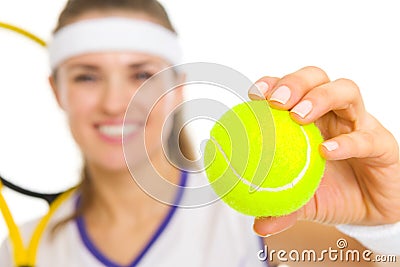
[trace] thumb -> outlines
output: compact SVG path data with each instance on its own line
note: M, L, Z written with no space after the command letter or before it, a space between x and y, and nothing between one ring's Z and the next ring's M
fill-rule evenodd
M297 211L288 215L277 217L260 217L255 219L253 227L255 233L260 236L263 237L267 237L284 231L295 225L297 221L298 217L298 213Z

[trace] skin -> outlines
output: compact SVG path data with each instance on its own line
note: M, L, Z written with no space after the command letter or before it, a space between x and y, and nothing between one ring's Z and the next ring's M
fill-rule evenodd
M293 119L300 124L316 123L326 140L324 144L330 141L336 142L337 148L330 151L322 144L320 153L328 160L325 173L320 186L311 201L298 211L286 216L276 218L255 218L254 230L260 235L265 236L278 233L293 226L297 221L303 220L327 224L343 224L370 225L390 224L400 221L400 169L398 144L392 134L386 129L370 114L365 109L359 88L353 81L346 79L330 81L326 73L317 67L306 67L293 73L280 78L266 76L257 81L266 83L269 89L263 95L274 107L285 110L290 110ZM270 100L272 95L282 85L287 86L291 91L291 96L285 104ZM307 100L312 104L312 109L304 118L293 112L298 104Z
M348 244L347 249L352 250L356 250L362 253L366 248L353 239L336 230L334 226L322 225L324 224L301 221L289 229L277 235L274 235L265 239L265 243L268 247L269 251L273 250L277 251L282 250L289 252L293 250L296 250L300 252L313 249L320 258L322 250L326 250L330 248L334 249L338 249L337 245L337 240L341 239L345 239ZM289 260L289 262L281 262L275 253L273 260L273 264L287 264L291 267L302 266L312 267L316 266L333 267L337 266L346 267L353 267L360 266L364 267L383 266L393 266L392 264L380 265L375 262L368 262L363 260L357 261L340 261L331 261L327 255L325 255L325 261L309 261L311 262L295 261Z
M313 105L312 110L304 119L292 112L293 119L301 124L316 122L326 138L335 140L339 146L336 150L330 152L321 146L321 154L328 159L327 169L320 187L312 200L301 210L282 218L259 218L255 220L254 229L260 235L264 236L282 231L294 225L297 220L305 220L327 224L340 223L365 224L371 225L390 223L400 220L400 215L393 212L400 209L399 182L400 171L398 146L392 135L369 114L365 111L358 87L352 82L344 79L331 82L323 71L314 67L307 67L282 78L264 77L259 80L266 83L270 89L264 96L269 100L273 92L281 85L286 85L291 89L292 95L286 105L271 101L277 108L290 110L303 100L310 100ZM87 212L83 214L90 237L96 245L108 258L123 265L131 262L152 234L166 214L168 207L149 197L135 184L127 168L123 155L121 143L109 143L99 136L97 125L121 122L130 99L143 80L132 79L137 73L129 65L145 62L154 68L161 68L167 65L162 59L153 56L136 53L118 53L89 54L73 57L59 66L56 80L50 77L50 82L59 105L67 115L73 136L81 149L91 175L93 199ZM150 117L146 132L150 140L159 140L163 121L166 117L182 99L182 92L178 89L168 100L160 101L154 112L158 116ZM165 163L161 143L157 141L146 144L152 162L164 176L176 184L180 172ZM147 15L114 10L109 12L90 12L74 19L74 21L107 16L120 16L155 21ZM143 151L132 159L140 167L139 174L144 175L151 166L144 164L146 155ZM97 77L95 82L90 81L76 82L80 75ZM142 107L138 107L137 118L141 118L146 108L144 102ZM140 141L140 137L129 139L130 145L135 146Z
M164 218L170 207L150 197L139 188L132 178L125 161L121 140L106 140L99 129L105 125L122 124L130 99L142 83L152 75L170 65L162 59L155 56L133 52L109 52L87 54L74 57L62 63L57 69L56 78L50 76L50 83L58 103L67 116L72 134L81 150L91 177L92 198L88 209L83 215L89 235L100 251L110 259L122 265L128 265L141 250ZM129 119L140 125L140 132L125 139L124 143L131 147L142 147L143 138L152 142L146 142L146 151L137 151L131 161L137 168L136 174L145 176L151 166L146 160L148 156L161 175L174 183L178 182L181 173L165 161L160 137L163 126L164 120L182 100L182 90L178 88L158 102L145 123L144 119L148 113L148 104L145 100L137 106ZM108 16L121 16L155 21L143 14L131 13L123 11L111 11L106 13L102 12L90 12L74 20L75 21L91 18L98 18ZM168 131L162 134L169 135ZM168 77L175 79L181 77Z

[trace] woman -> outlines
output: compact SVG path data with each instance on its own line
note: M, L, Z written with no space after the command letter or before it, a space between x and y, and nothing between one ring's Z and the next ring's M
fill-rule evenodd
M175 205L166 205L150 197L135 184L126 163L122 144L133 149L128 159L135 167L135 176L149 177L153 166L161 176L174 184L189 185L196 180L194 175L179 171L170 164L164 153L161 135L174 139L176 126L163 124L183 99L180 87L162 98L154 107L143 98L126 124L122 135L125 112L133 95L144 81L167 67L179 62L178 48L174 35L174 30L164 10L158 2L150 0L119 1L115 0L70 0L61 14L50 51L52 74L50 81L59 105L66 113L73 136L82 151L85 163L83 179L78 191L57 210L41 241L37 259L38 266L266 266L256 256L261 247L261 239L252 233L249 218L235 213L220 202L194 209L176 209L186 196L182 190L165 192L164 198ZM389 224L400 220L400 215L392 212L400 207L399 191L400 182L395 179L400 173L397 144L392 136L364 110L357 88L350 80L330 82L324 72L317 68L309 67L281 78L264 77L257 82L259 91L249 93L254 97L265 97L278 108L291 110L294 119L300 123L316 121L326 138L333 138L323 144L322 153L329 161L324 181L313 200L299 212L282 218L257 219L254 228L263 237L293 225L298 218L328 223L364 224L368 225ZM155 89L172 81L184 81L182 73L169 73L165 79L153 81ZM6 242L0 253L1 266L12 266L10 247ZM186 154L190 155L189 145L184 135L180 135L180 144ZM32 230L34 223L23 226L23 235L28 238ZM145 150L141 146L142 139L147 139ZM340 200L336 197L339 192L346 197ZM175 125L179 122L179 114L175 114ZM149 157L152 165L145 160Z

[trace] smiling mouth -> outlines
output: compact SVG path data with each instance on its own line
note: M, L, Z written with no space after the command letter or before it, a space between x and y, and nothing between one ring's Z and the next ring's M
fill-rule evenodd
M136 135L139 131L142 128L140 124L134 123L125 123L125 125L123 124L109 124L99 125L96 127L102 137L109 141L117 141L121 142L123 138L124 137L128 137Z

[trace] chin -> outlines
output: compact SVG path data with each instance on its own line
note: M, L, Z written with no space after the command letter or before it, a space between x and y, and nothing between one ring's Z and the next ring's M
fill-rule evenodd
M125 172L129 170L128 169L125 160L110 160L106 161L102 161L98 162L98 166L105 171L115 173Z
M100 170L102 170L105 172L121 172L126 171L128 170L125 158L122 152L122 150L119 150L118 153L116 151L100 152L90 156L86 154L86 159L88 164L95 166Z

